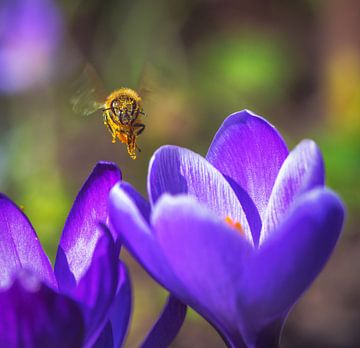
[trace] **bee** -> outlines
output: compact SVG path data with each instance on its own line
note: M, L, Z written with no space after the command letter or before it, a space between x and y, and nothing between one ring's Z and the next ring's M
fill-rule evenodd
M73 97L71 101L73 105L73 109L76 113L80 113L84 115L88 115L101 110L104 124L110 132L113 144L118 140L127 145L127 150L129 155L132 159L136 159L136 150L141 151L136 142L137 138L144 130L145 126L142 122L142 117L146 115L143 109L142 103L142 99L138 93L130 88L123 87L114 91L106 97L99 97L99 88L92 86L89 88L82 86ZM87 66L84 71L85 85L89 85L89 80L94 80L95 72L91 67ZM102 98L103 102L95 101ZM84 85L84 80L81 84Z
M111 134L113 143L115 143L117 139L127 145L127 150L129 155L132 159L136 159L136 149L141 152L140 148L136 145L136 137L140 135L144 131L145 127L141 120L141 116L145 116L145 115L142 105L142 100L138 93L129 88L120 88L120 89L113 91L106 99L104 104L103 115L104 122Z

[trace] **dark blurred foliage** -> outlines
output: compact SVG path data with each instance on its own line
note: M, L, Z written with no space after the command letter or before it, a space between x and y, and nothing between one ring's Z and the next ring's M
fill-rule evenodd
M335 253L324 271L290 314L283 333L282 347L360 347L359 327L360 323L360 239L359 234L360 188L360 2L356 0L297 0L291 1L227 0L167 1L63 0L56 3L62 23L61 37L55 54L49 57L53 73L45 80L36 81L26 89L8 92L0 96L0 188L26 210L48 252L54 257L59 234L76 193L92 167L100 160L115 161L121 168L124 178L145 194L148 161L156 148L169 143L186 147L205 155L212 138L224 118L231 113L246 108L266 117L283 133L291 148L304 137L313 138L323 150L327 169L328 185L342 196L347 206L348 215L344 233ZM93 66L98 75L97 85L108 92L121 86L127 86L143 91L146 113L146 131L138 138L142 152L135 161L131 160L122 144L113 144L99 114L83 117L74 113L70 101L81 72L86 64ZM125 258L131 269L134 284L135 306L131 330L126 347L136 347L163 305L166 293L148 277L125 252ZM219 347L224 345L215 331L194 312L190 312L184 326L172 347ZM0 26L0 52L5 38Z

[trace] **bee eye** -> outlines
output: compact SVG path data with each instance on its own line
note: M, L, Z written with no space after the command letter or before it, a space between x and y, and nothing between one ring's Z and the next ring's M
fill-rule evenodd
M118 100L113 100L111 104L112 111L113 111L116 116L119 116L121 114L120 103Z

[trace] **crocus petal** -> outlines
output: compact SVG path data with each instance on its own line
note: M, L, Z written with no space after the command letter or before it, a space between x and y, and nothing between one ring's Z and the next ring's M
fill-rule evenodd
M97 164L77 196L67 220L61 237L58 251L55 263L55 272L59 285L60 290L68 291L76 286L77 283L89 266L97 242L99 237L97 233L99 222L108 223L108 197L110 190L121 178L121 174L117 166L112 163L101 162Z
M281 136L273 126L264 119L247 110L243 110L227 117L213 139L206 158L211 163L227 178L237 192L240 200L246 213L254 215L257 209L262 221L276 177L282 164L288 154L288 151L285 143Z
M79 302L82 307L85 319L86 334L85 341L86 347L91 347L94 343L107 322L110 308L114 300L118 283L118 256L115 244L110 233L105 225L101 226L99 234L100 236L94 251L90 266L85 274L80 280L78 286L70 292L68 294Z
M118 271L118 285L115 297L109 312L109 321L111 325L112 329L113 337L113 347L120 347L124 341L128 328L130 317L132 304L131 299L131 287L130 278L128 272L124 263L119 262Z
M111 222L119 236L123 244L144 268L158 281L162 284L165 280L177 284L178 280L174 276L172 272L168 267L166 262L159 248L153 235L153 231L139 208L126 191L122 189L122 184L118 183L110 192L110 200L109 209Z
M182 326L186 316L187 306L180 301L176 298L174 296L170 295L162 313L144 341L141 346L143 348L165 348L169 346L177 335Z
M117 348L120 346L114 346L113 340L113 336L112 327L110 322L108 322L104 328L102 332L95 343L92 347L93 348Z
M164 146L157 150L154 154L149 167L148 186L150 200L154 204L162 194L166 193L171 194L179 194L183 193L195 196L198 200L206 205L220 218L224 219L229 216L233 221L240 222L247 240L252 243L252 237L247 218L241 205L235 193L228 182L224 178L220 172L201 156L189 150L174 146Z
M0 287L6 286L13 274L18 272L22 268L30 270L38 276L43 281L54 288L58 287L48 258L44 252L41 246L37 236L29 220L17 206L8 198L4 195L0 193L0 283Z
M238 307L243 316L243 335L250 346L254 345L261 329L278 318L284 318L290 309L323 268L335 246L341 230L344 216L344 208L338 197L328 189L318 188L304 194L296 203L288 217L279 227L279 231L273 234L260 248L256 257L248 269L248 274L241 290L243 295L238 297Z
M126 192L129 197L131 197L132 200L136 205L145 220L149 223L150 219L150 217L151 207L149 203L133 186L126 182L123 181L119 183L119 187Z
M0 331L0 347L23 348L42 347L63 348L61 347L78 348L82 346L83 338L83 320L80 309L75 302L63 295L57 293L40 282L35 277L28 274L20 274L18 279L6 290L0 292L0 306L1 310Z
M168 283L164 284L171 292L175 293L180 300L191 306L201 314L240 347L242 346L242 340L236 327L237 317L237 289L241 286L242 274L253 254L253 248L237 230L227 225L204 206L189 196L173 196L163 195L154 209L152 220L159 246L175 275L186 288L186 293Z
M318 186L323 186L325 180L324 165L321 153L315 142L308 140L304 140L292 151L284 162L276 179L263 223L260 240L260 244L264 242L269 235L275 230L277 226L282 220L292 204L299 195Z

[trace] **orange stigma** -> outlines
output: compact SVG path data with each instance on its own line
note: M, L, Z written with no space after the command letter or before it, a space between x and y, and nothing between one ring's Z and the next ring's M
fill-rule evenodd
M245 235L244 230L240 222L236 222L232 220L228 215L225 219L225 222L231 226L231 227L235 229L239 232L241 236L243 236Z

